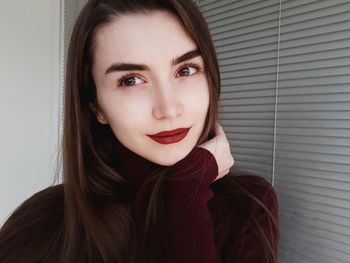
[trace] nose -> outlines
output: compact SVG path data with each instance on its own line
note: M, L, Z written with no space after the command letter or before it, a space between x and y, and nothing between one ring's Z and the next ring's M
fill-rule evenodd
M153 99L154 101L152 113L156 119L171 119L179 117L183 111L183 106L180 99L179 95L171 84L167 83L162 83L164 84L158 86L154 88L154 94Z

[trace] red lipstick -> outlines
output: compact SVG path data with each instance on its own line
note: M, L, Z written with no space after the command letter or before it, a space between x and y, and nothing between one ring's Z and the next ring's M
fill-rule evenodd
M151 138L159 143L164 144L169 144L178 142L185 138L187 134L191 127L189 128L181 128L169 131L165 131L155 134L151 135L147 135Z

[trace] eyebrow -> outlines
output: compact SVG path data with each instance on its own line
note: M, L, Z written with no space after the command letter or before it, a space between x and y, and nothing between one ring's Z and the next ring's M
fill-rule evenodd
M108 74L112 72L119 71L127 71L136 70L143 71L148 70L149 72L150 68L146 65L142 64L124 63L116 63L112 65L106 70L105 74ZM174 66L183 62L201 55L201 54L198 48L194 50L190 51L180 56L173 59L170 66Z

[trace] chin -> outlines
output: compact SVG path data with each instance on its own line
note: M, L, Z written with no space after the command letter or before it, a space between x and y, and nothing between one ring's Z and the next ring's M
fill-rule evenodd
M159 157L161 158L155 158L155 156L154 155L152 159L149 160L152 161L152 162L162 166L171 166L178 162L182 158L169 158L171 157L164 155L166 154L163 154Z
M162 161L158 162L155 162L158 164L164 166L170 166L174 165L177 161L170 161L172 162L166 161Z
M183 159L188 155L191 150L192 149L185 149L187 150L182 150L180 154L175 154L171 156L168 156L171 154L164 154L160 157L164 157L157 160L158 161L157 163L164 166L171 166L175 164ZM163 158L166 157L165 159Z

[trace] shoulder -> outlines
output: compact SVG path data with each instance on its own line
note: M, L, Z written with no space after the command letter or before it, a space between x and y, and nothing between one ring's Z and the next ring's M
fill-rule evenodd
M278 209L278 200L277 193L275 189L270 182L263 177L255 174L249 171L236 169L232 169L229 175L232 181L237 181L241 185L243 189L251 194L252 208L256 212L260 212L262 206L264 209L265 210L269 211Z
M37 223L63 212L63 188L62 184L58 184L60 185L51 186L44 189L34 194L17 207L5 223L3 228L6 228L8 224L15 221L18 222L26 221L30 220L39 215L36 219ZM44 211L48 211L48 208L51 213L41 213Z
M55 185L42 190L36 193L22 203L10 216L6 221L0 230L0 262L22 262L25 257L34 258L35 254L39 255L48 251L51 245L57 241L63 221L64 213L64 206L63 185ZM35 262L35 259L27 261L25 262Z
M263 177L259 176L254 173L250 171L233 167L227 175L219 180L213 183L211 187L212 187L216 194L221 195L229 194L230 195L241 195L245 193L249 193L255 196L260 197L263 195L276 195L276 192L272 184Z
M211 211L215 225L216 232L215 237L216 242L224 262L235 262L250 256L250 252L254 251L256 259L252 259L248 262L257 262L265 255L256 252L263 252L265 244L270 243L272 249L277 253L279 234L279 205L276 191L269 181L262 177L248 171L234 168L229 174L214 182L211 187L214 192L214 198L210 200L209 207Z
M228 175L216 181L210 186L214 193L214 197L212 201L212 206L218 206L222 208L230 209L230 211L234 211L245 214L250 214L273 213L275 217L278 217L278 206L279 208L278 197L276 191L272 184L263 177L257 175L252 172L245 170L233 167Z

